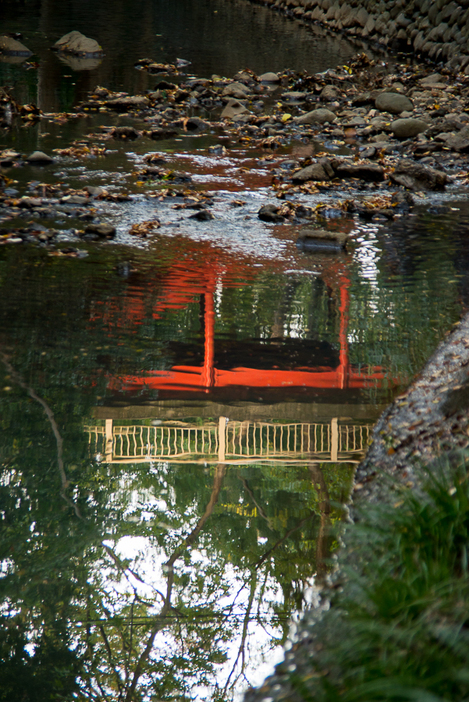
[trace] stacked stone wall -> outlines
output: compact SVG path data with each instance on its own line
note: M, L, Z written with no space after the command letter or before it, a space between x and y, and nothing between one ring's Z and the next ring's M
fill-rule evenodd
M307 23L317 23L333 31L341 31L351 37L356 37L395 51L403 51L421 58L428 58L437 63L443 63L453 70L463 70L469 74L469 0L262 0L262 4L287 13Z

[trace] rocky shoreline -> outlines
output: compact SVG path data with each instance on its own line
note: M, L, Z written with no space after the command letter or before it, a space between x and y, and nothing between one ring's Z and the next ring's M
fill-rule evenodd
M149 154L136 165L134 181L152 181L156 190L170 187L165 197L193 195L202 189L192 184L190 175L174 169L170 158L160 158L157 144L179 135L208 134L214 142L209 150L212 157L222 160L233 146L243 145L254 154L270 153L264 164L271 174L271 196L268 208L259 210L259 218L266 223L306 223L314 226L330 207L341 217L357 216L372 221L385 221L406 214L423 193L465 186L469 181L469 76L443 69L438 72L428 66L376 61L361 53L347 66L312 75L290 71L257 76L250 70L241 71L231 79L220 77L185 79L177 66L156 64L149 59L142 59L136 67L155 75L155 89L143 95L129 95L98 88L69 115L42 114L34 105L17 105L5 89L0 96L0 119L7 131L13 120L32 121L85 120L95 113L108 114L111 124L49 155L41 152L25 155L10 148L0 152L0 243L38 242L55 243L58 229L47 225L56 215L85 220L88 227L75 229L79 237L100 239L100 232L91 228L110 224L89 212L96 199L133 197L136 187L120 193L94 188L61 188L34 184L22 193L8 183L28 163L43 168L105 156L113 144L145 140ZM287 151L298 143L308 145L314 155L293 159ZM27 227L9 227L8 222L26 215L29 223ZM308 196L321 194L322 208L308 206ZM347 193L343 200L330 199L338 191ZM115 119L125 118L125 126L115 126ZM116 234L107 228L104 238L111 238ZM201 204L209 212L209 198Z

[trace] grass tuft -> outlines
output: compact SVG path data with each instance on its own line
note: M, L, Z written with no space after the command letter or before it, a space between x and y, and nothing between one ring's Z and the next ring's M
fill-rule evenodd
M358 524L348 526L340 569L341 581L331 598L331 606L315 624L312 631L314 655L311 662L315 674L306 677L297 672L290 680L301 700L320 702L376 702L380 701L453 702L469 700L469 579L468 575L469 545L469 454L448 457L424 471L421 491L405 495L393 506L363 507Z

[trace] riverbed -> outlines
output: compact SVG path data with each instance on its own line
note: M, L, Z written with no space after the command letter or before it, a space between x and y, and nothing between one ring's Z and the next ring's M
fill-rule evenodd
M1 149L13 149L22 156L1 170L6 195L0 213L0 405L1 409L2 629L6 652L0 676L26 696L39 682L51 696L60 687L66 700L79 693L87 699L240 699L247 686L259 684L280 658L296 617L316 604L317 586L327 572L355 467L366 451L373 425L390 400L411 381L466 306L469 208L461 181L437 193L416 192L414 208L396 216L364 219L343 204L361 190L344 186L294 194L295 212L274 223L258 219L261 205L289 203L272 186L281 181L287 161L311 158L317 151L354 158L354 141L318 145L311 139L263 145L214 126L196 135L185 130L156 142L143 118L103 110L75 111L100 86L108 91L146 94L161 80L135 64L145 57L162 64L187 62L171 80L230 78L245 68L260 76L264 71L317 73L348 63L358 48L342 39L315 32L248 2L145 2L137 14L130 3L40 3L5 3L0 10L2 31L19 32L34 55L23 62L0 62L0 80L21 105L36 104L45 118L16 120L1 132ZM60 58L49 46L73 28L99 40L106 55L95 65L83 68ZM321 229L349 235L345 250L308 252L296 244L306 224L297 205L319 212ZM39 149L54 158L49 165L27 163L22 157ZM140 132L135 140L112 138L111 131L125 126ZM98 221L114 229L112 239L88 229ZM193 110L197 118L219 124L219 117ZM156 164L164 176L148 177L148 167ZM274 111L278 91L264 97ZM386 188L372 194L386 198Z

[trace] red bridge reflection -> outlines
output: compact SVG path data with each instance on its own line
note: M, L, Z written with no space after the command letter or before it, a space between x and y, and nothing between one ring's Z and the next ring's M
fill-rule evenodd
M193 365L177 364L166 370L146 371L140 374L114 377L110 380L109 389L122 393L139 393L143 390L157 390L162 397L197 394L215 394L222 389L230 394L241 388L260 388L281 391L316 389L342 390L381 387L385 378L387 385L400 384L400 379L390 379L384 368L379 367L355 369L349 362L348 341L349 307L349 281L345 260L339 256L323 256L321 277L338 299L340 320L338 337L339 345L338 364L322 366L303 364L287 369L256 367L255 358L251 356L248 363L222 369L216 366L215 297L221 281L229 280L228 286L242 286L259 271L248 261L244 262L208 245L181 254L181 259L169 266L160 280L157 296L153 298L150 314L156 319L169 310L181 309L202 298L204 335L203 362ZM133 324L140 324L149 311L143 296L131 299L125 310L120 308L120 315L130 316ZM280 269L285 264L268 262L269 268ZM109 309L104 314L110 322Z

